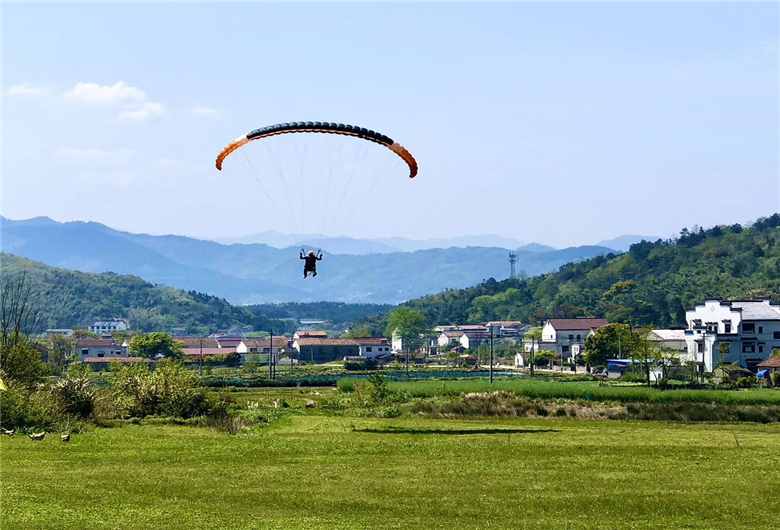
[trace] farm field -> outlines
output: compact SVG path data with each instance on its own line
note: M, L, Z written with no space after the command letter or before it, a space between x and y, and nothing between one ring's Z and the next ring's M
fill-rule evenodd
M516 379L497 379L492 385L487 379L471 380L438 380L399 382L388 383L390 389L408 393L410 397L430 398L436 396L457 396L464 393L500 390L511 392L519 396L541 399L569 399L591 401L666 403L685 402L696 403L747 404L761 404L776 405L780 404L780 391L773 389L727 390L660 390L639 385L633 386L600 386L596 381L575 381L561 382L538 379ZM359 380L345 378L338 381L338 386L342 391L349 392L354 390L354 382Z
M2 513L0 521L3 530L20 528L269 529L456 528L557 529L624 528L751 529L776 527L776 512L769 501L780 497L780 425L737 424L733 425L578 420L497 419L462 421L410 417L391 419L333 417L313 414L290 416L256 434L228 435L204 428L144 425L92 430L75 436L69 445L52 435L37 444L20 435L0 441L2 461Z

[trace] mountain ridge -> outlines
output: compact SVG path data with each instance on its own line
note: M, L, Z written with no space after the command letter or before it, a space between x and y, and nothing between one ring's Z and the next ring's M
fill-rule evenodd
M462 288L490 277L501 278L509 276L508 251L502 248L476 247L437 249L362 255L325 253L325 259L320 265L321 274L315 280L303 282L298 258L299 246L280 249L261 244L240 244L228 245L184 236L135 234L114 229L99 223L78 221L62 223L41 218L26 221L2 220L3 250L50 265L86 272L112 272L135 275L147 281L183 289L209 293L239 304L327 300L355 303L394 303L450 288ZM606 247L584 246L550 251L517 249L517 270L532 276L554 270L566 263L610 252Z

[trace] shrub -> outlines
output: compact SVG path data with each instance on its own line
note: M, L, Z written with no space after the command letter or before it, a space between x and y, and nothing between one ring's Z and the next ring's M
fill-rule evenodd
M368 378L368 382L370 385L370 396L373 401L378 402L385 400L389 395L390 392L388 386L389 379L384 375L376 373L372 375Z
M620 379L621 381L630 382L634 382L641 383L646 382L646 375L633 371L629 371L622 375Z
M0 392L0 408L2 412L2 427L8 429L20 429L51 430L60 422L63 410L59 402L53 400L51 394L45 390L39 390L33 391L18 383L7 384L8 390Z
M337 388L340 392L345 393L355 393L355 385L354 387L355 379L339 379L337 383Z
M180 363L171 361L161 361L153 373L146 366L138 365L112 367L111 379L113 383L114 397L123 415L142 417L150 415L159 415L189 418L208 413L215 404L209 399L205 389L199 386L197 375Z
M771 374L771 378L772 384L775 388L780 387L780 371L776 371Z
M96 397L95 390L90 380L85 377L65 377L55 382L51 388L51 393L60 403L64 412L77 418L82 419L87 419L92 415L95 408L95 401Z
M737 379L736 386L739 388L750 388L754 386L756 382L754 377L739 377L741 378Z

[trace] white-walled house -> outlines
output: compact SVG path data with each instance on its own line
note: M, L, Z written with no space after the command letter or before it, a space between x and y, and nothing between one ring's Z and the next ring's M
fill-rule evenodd
M479 330L481 331L463 331L459 341L461 346L465 349L474 349L479 348L480 345L484 343L489 343L491 336L489 332Z
M129 357L127 344L119 345L113 340L109 339L85 339L77 342L76 351L77 360L82 361L87 358L106 358Z
M353 338L352 340L358 345L360 357L366 357L371 358L391 354L391 344L387 339L382 337L376 338L369 338Z
M708 298L701 304L697 304L694 309L686 312L688 327L684 334L691 360L698 363L704 363L705 371L711 372L721 360L729 364L736 363L754 372L759 364L769 358L774 348L780 348L780 305L772 304L770 299L766 298L749 301L723 301L718 298Z
M648 339L655 342L660 347L665 348L679 352L681 360L688 360L688 346L685 335L686 330L682 329L654 329L648 332Z
M99 335L110 334L117 331L125 331L129 329L129 326L126 320L117 318L106 320L99 320L92 323L89 328L89 331Z
M440 332L437 338L437 345L440 347L446 347L447 345L454 344L460 345L460 339L464 332L457 330L448 330Z
M575 318L552 318L547 320L542 330L542 338L537 348L554 351L565 359L569 359L584 351L584 341L598 329L609 324L605 318L585 317Z
M241 364L247 363L251 355L267 354L271 351L275 356L289 347L289 339L284 336L273 336L273 345L272 347L270 337L266 339L243 339L236 347L236 352L241 355Z

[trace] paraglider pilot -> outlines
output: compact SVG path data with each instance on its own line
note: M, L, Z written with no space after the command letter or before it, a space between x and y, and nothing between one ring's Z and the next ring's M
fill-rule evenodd
M300 255L300 259L305 260L303 275L304 279L306 279L309 272L311 272L313 277L317 276L316 265L317 261L322 260L323 256L320 250L319 255L315 255L315 251L309 251L308 255L304 256L304 251L302 248Z

